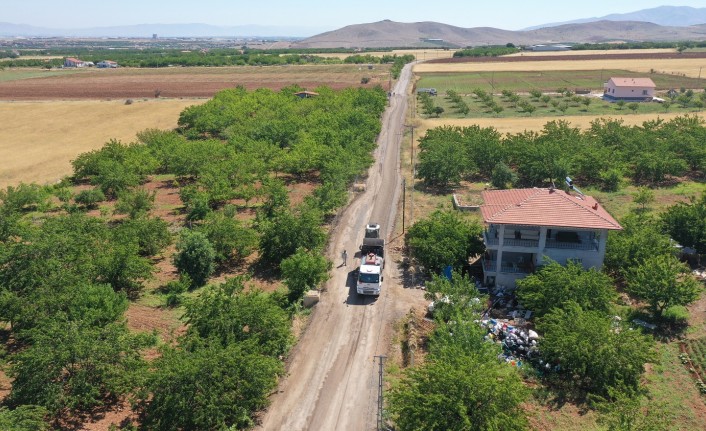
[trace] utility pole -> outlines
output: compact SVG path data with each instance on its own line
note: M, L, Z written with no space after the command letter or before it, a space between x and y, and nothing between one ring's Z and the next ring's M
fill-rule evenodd
M377 430L381 431L385 430L385 422L383 412L383 367L386 356L381 355L373 357L379 359L379 372L378 395L378 402L377 425Z
M402 182L403 190L403 202L402 221L403 235L405 232L405 217L406 197L406 180L407 179L403 178L403 184Z

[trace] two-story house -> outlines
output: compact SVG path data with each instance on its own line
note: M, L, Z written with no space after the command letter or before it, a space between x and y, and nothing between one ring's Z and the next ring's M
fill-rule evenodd
M579 262L586 268L601 268L604 260L608 230L622 230L618 222L593 198L574 191L570 192L551 188L529 188L522 189L485 191L481 193L484 201L481 211L486 227L484 231L485 254L483 258L484 283L488 285L498 285L514 287L516 280L532 272L548 258L563 264L570 260Z

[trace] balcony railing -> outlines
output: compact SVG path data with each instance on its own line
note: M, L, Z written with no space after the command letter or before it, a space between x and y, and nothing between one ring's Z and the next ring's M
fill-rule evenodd
M539 240L507 238L507 237L503 239L503 247L522 247L537 248L539 244ZM484 238L486 246L499 246L499 238L496 237L496 231L484 231Z
M505 238L503 241L503 245L506 246L537 248L539 244L539 240L516 239L511 239Z
M585 250L589 250L598 251L598 243L596 240L586 239L579 242L574 242L558 241L554 239L547 239L545 247L547 248L562 249Z
M532 272L534 268L532 264L525 263L503 262L501 264L501 273L519 273L528 274ZM484 270L490 272L496 272L497 266L497 260L489 260L483 259L482 261Z

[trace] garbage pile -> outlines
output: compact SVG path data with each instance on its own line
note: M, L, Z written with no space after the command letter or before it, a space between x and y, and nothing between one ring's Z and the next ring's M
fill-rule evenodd
M481 326L487 329L488 333L485 337L486 341L498 343L502 346L502 352L498 358L513 366L522 366L522 362L529 362L543 366L545 365L540 358L540 353L537 344L539 337L537 333L531 329L520 328L513 325L506 319L482 319Z

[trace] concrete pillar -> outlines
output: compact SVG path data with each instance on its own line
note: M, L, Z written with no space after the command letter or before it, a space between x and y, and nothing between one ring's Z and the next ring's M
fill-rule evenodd
M538 249L536 257L535 265L538 266L542 264L544 255L544 250L546 246L547 234L547 227L541 225L538 245Z
M598 245L598 258L599 266L597 266L597 269L601 269L605 255L607 242L608 230L603 229L599 232Z
M497 258L496 267L496 274L500 274L501 270L502 253L503 249L505 232L505 225L499 225L498 232L498 237L499 235L498 242ZM497 281L497 276L496 279Z

